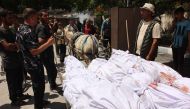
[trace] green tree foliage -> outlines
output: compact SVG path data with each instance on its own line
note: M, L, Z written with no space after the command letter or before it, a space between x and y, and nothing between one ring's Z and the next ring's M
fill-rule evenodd
M126 6L133 7L138 7L142 6L145 2L149 2L155 4L156 8L159 12L162 12L169 9L173 9L173 8L176 4L177 3L190 2L189 0L0 0L0 6L1 6L8 9L16 11L20 10L26 7L31 7L39 10L39 9L51 7L55 9L56 8L61 8L69 11L73 10L77 11L90 10L95 10L99 7L100 7L104 10L107 10L111 8L112 7L128 7Z
M74 4L76 10L78 11L82 11L88 9L90 5L89 5L91 2L91 0L73 0L75 1Z

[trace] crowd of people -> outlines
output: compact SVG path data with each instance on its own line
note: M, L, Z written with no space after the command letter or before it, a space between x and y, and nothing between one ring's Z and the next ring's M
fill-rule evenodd
M38 15L36 11L32 9L28 8L29 9L25 9L23 13L24 21L23 23L16 26L16 16L12 11L2 10L1 14L2 22L0 34L2 51L4 54L2 57L4 70L6 74L7 84L8 84L9 96L12 106L20 106L26 104L23 99L29 99L32 97L29 95L24 95L22 86L23 82L23 78L24 72L29 73L31 78L34 95L34 103L36 109L41 108L50 102L43 100L44 92L45 88L44 65L47 71L48 78L50 85L50 90L55 90L57 86L56 81L57 71L55 66L54 59L52 44L54 43L54 39L51 35L50 29L47 26L47 22L45 22L46 18L45 17L45 12L41 12L40 19L38 21Z
M24 95L22 86L23 82L23 75L29 74L32 82L32 86L34 94L34 105L35 109L42 109L46 105L51 102L44 100L45 82L44 71L44 67L45 67L51 91L55 92L57 89L56 76L57 78L57 71L56 67L53 44L57 45L56 46L56 52L60 58L60 62L63 63L66 55L66 50L67 42L64 33L64 28L68 28L69 31L76 32L83 32L84 34L95 35L97 34L101 36L99 39L107 39L110 44L111 42L111 16L104 20L102 24L101 29L98 30L96 26L94 26L92 21L88 19L84 20L84 22L82 25L78 20L72 19L69 20L69 24L65 26L60 22L56 19L49 19L49 15L47 10L40 10L39 12L31 8L26 8L23 12L23 19L21 22L17 15L10 11L4 9L0 9L0 50L3 63L3 68L6 73L6 76L9 93L9 97L11 101L11 105L16 106L20 106L26 104L25 99L29 99L32 97L29 95ZM159 22L154 19L155 9L154 5L149 3L145 3L144 7L141 7L140 12L142 19L139 24L137 31L136 41L134 51L133 53L147 60L154 61L157 55L159 40L161 37L161 27ZM184 13L185 11L181 6L174 11L175 18L173 24L173 32L174 30L172 47L174 64L174 69L178 71L181 75L185 76L187 74L183 74L184 55L187 49L190 49L190 21L184 18ZM106 47L108 43L104 43L105 48Z
M142 20L140 22L137 31L136 44L135 42L134 54L138 55L147 60L154 61L157 55L158 49L159 41L161 37L161 31L162 33L161 25L159 25L163 22L160 22L154 18L155 10L155 9L154 5L149 3L145 3L143 7L140 8L140 12ZM186 19L184 15L185 11L184 9L181 5L174 10L174 19L172 25L173 25L171 30L172 30L173 35L172 38L172 45L171 43L173 57L174 69L184 76L188 76L188 74L185 74L184 71L184 55L186 52L186 51L190 52L190 21L187 16Z
M60 58L60 63L63 63L66 55L66 40L64 33L64 28L63 24L56 19L50 19L49 15L47 10L43 10L37 11L31 8L27 8L23 10L22 18L19 18L16 14L11 11L1 8L0 11L0 45L2 61L3 70L6 74L7 86L8 84L9 97L11 101L11 105L19 107L26 104L25 99L30 99L31 95L26 94L25 96L23 93L23 79L28 77L28 73L30 78L32 82L32 86L34 94L34 109L42 109L46 105L50 103L49 101L45 100L44 101L45 82L44 67L46 70L49 84L51 92L57 92L58 86L56 82L57 72L58 72L56 67L53 44L57 45L55 50L57 54ZM82 32L86 34L92 35L97 34L97 30L92 21L90 20L85 20L85 24L81 24L78 20L74 19L70 19L69 24L64 27L69 28L70 31L77 32Z

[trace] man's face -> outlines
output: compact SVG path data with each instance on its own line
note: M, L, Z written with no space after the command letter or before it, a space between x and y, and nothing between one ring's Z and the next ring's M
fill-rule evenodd
M32 26L36 26L38 23L38 16L39 15L35 14L31 16L30 21L32 25Z
M49 14L46 12L42 12L42 16L41 17L44 22L47 23L49 22Z
M184 15L184 13L175 13L175 18L176 20L180 20L183 19Z
M141 9L140 12L142 19L146 19L151 16L152 16L152 12L150 12L150 11L145 9Z

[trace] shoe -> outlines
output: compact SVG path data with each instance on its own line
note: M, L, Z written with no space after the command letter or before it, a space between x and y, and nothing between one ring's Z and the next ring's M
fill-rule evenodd
M51 92L55 93L59 92L55 89L50 89Z
M50 86L50 91L56 93L57 91L57 86Z
M54 83L50 83L50 87L53 88L57 88L58 84L57 86L57 83L53 82Z
M43 99L43 104L42 105L38 107L34 107L34 109L46 109L44 107L48 105L49 103L50 105L50 101L44 100Z
M32 99L31 98L33 97L27 93L28 94L23 94L20 96L20 100Z
M35 108L33 109L45 109L43 108L33 107Z
M43 108L35 107L33 108L36 109L46 109L42 107Z
M57 90L57 86L58 87L56 83L52 85L50 85L50 90L51 92L55 92L56 94Z
M19 107L23 105L24 105L28 104L26 102L21 100L22 101L13 101L11 102L11 106Z
M43 106L46 106L50 104L52 102L45 100L43 100Z

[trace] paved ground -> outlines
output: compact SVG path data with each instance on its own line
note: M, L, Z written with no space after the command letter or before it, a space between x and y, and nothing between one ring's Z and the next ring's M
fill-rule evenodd
M0 109L33 109L33 99L29 101L27 101L27 105L25 105L20 108L11 107L9 98L8 97L8 92L7 85L4 74L3 76L0 76ZM62 92L60 91L57 93L55 93L51 92L49 88L49 85L46 80L45 95L45 99L49 99L47 100L51 101L51 104L46 107L49 109L66 109L66 106L64 98L62 95ZM29 89L24 93L27 93L33 96L33 92L31 86L31 81L29 80L27 80L27 87L29 87ZM60 90L62 89L61 84L59 77L57 78L57 82L59 85L59 90Z
M10 105L10 101L8 97L7 83L6 82L5 77L6 76L2 75L0 77L0 109L33 109L33 100L29 101L27 105L23 106L20 108L11 107ZM52 109L66 109L66 106L64 98L62 95L62 92L56 93L54 93L50 92L49 88L49 84L46 82L45 98L49 100L50 102L51 100L51 104L47 106L47 108ZM156 61L163 63L167 65L172 66L172 59L171 55L167 54L159 53L157 59L156 57ZM187 58L185 61L185 70L186 72L190 72L190 58ZM29 86L29 88L26 93L31 94L29 95L33 95L33 93L31 87L30 88L31 84L30 81L27 81L27 82ZM57 82L60 86L60 90L61 88L61 82L59 77L57 78Z
M59 86L59 90L61 90L56 93L51 92L50 90L49 83L47 81L47 75L46 78L45 95L45 99L51 102L52 103L45 108L50 109L66 109L66 105L64 97L61 95L63 94L62 89L62 85L61 81L59 77L59 75L58 75L57 79L57 83ZM26 101L27 103L27 105L25 105L19 108L13 107L11 107L9 98L8 97L8 91L6 79L4 74L0 75L0 109L34 109L33 100L32 98L30 101ZM33 96L33 92L31 86L31 81L29 80L27 80L26 84L27 88L27 92L26 90L25 94L27 93ZM59 68L58 71L63 71L60 73L64 73L63 67L59 67L63 65L57 64ZM56 62L59 63L59 58L57 58Z

